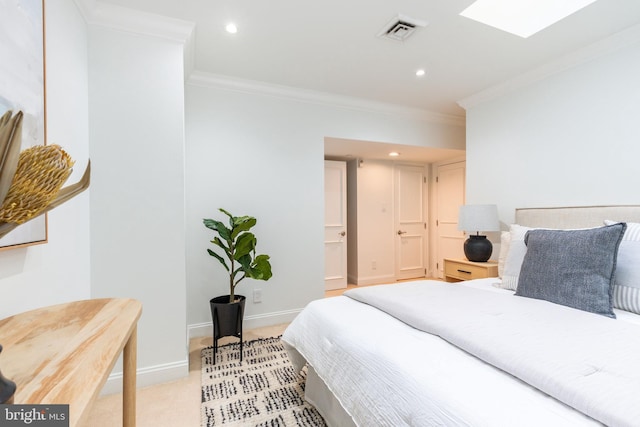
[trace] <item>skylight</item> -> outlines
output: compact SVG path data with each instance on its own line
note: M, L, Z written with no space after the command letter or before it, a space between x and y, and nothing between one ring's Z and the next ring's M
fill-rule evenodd
M596 1L597 0L477 0L459 14L466 17L516 35L526 38L557 22Z

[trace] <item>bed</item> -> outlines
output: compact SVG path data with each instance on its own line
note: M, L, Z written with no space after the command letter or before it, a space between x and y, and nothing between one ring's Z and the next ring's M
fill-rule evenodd
M628 426L640 424L640 231L640 206L603 206L595 207L516 209L515 223L502 233L500 252L500 277L456 283L424 280L354 289L341 296L311 302L287 328L282 338L296 370L307 369L305 398L318 409L330 426Z

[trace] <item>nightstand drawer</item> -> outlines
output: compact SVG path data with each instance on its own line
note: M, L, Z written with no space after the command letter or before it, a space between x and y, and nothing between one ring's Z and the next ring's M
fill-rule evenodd
M468 280L491 277L497 277L497 263L493 262L480 263L463 260L444 259L444 270L445 280L449 281Z

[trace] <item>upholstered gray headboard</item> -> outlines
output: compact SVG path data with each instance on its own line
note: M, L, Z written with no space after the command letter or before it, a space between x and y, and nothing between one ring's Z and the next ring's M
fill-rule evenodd
M602 226L605 219L623 222L640 222L640 205L629 205L627 206L594 206L572 207L538 208L524 208L516 209L515 216L516 223L525 226L532 227L555 228L561 229L570 228L584 228Z

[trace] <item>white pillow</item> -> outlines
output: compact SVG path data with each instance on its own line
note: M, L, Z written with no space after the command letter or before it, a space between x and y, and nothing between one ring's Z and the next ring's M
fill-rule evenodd
M500 250L498 260L498 277L502 278L504 271L504 267L509 250L511 238L511 233L508 231L501 231L501 237Z
M617 263L614 281L613 292L613 307L635 313L640 314L640 223L627 223L627 228L619 247L617 258ZM604 220L605 225L609 225L617 223L619 221Z
M504 265L504 270L502 276L502 282L501 287L507 289L516 290L521 267L527 249L524 240L526 232L533 229L533 228L523 226L516 224L511 224L509 228L510 239Z

